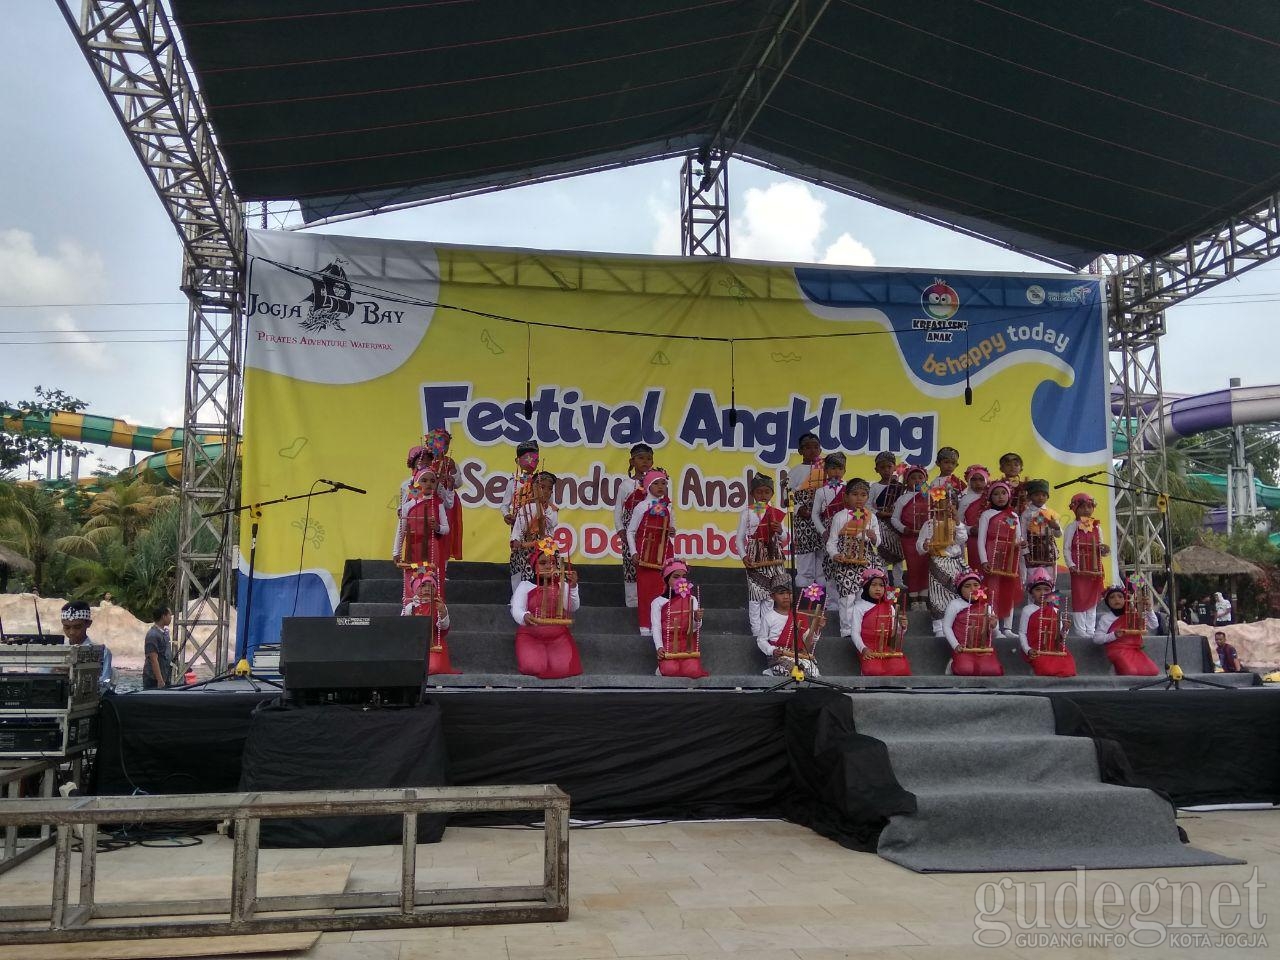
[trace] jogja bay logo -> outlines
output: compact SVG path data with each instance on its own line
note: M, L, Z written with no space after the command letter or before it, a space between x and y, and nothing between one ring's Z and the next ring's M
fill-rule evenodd
M940 279L936 279L934 283L924 289L921 298L921 305L926 314L930 319L943 321L952 319L960 305L958 293L948 284Z
M312 333L331 331L347 332L342 322L355 318L361 325L402 324L406 311L392 309L373 299L356 300L351 282L344 267L348 261L336 257L319 272L305 271L287 264L277 264L281 269L308 280L312 291L296 303L277 302L254 291L250 292L247 312L250 317L264 315L279 319L295 319L299 327Z

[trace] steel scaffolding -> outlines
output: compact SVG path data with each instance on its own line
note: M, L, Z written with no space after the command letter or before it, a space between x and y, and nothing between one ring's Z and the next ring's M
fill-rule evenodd
M228 518L204 519L203 513L234 505L242 386L242 297L244 268L244 236L241 212L197 90L189 75L175 32L160 0L60 0L60 5L76 39L181 238L184 252L181 286L189 304L184 417L185 438L175 604L176 663L182 667L202 665L219 673L226 669L230 647L235 524ZM224 438L216 456L200 440L211 435Z

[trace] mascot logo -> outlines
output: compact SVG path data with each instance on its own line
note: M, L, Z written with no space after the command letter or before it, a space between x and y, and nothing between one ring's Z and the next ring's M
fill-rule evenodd
M929 286L922 292L921 301L922 307L929 318L936 320L949 320L954 316L959 307L959 298L957 293L950 285L939 279Z

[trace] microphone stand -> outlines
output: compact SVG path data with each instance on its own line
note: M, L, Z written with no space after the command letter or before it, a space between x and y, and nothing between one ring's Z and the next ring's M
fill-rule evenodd
M793 664L790 675L778 683L763 690L767 693L778 691L801 683L805 683L845 692L852 692L852 688L808 676L800 665L799 646L800 631L797 614L799 595L797 588L797 571L795 549L793 496L788 484L784 482L781 486L783 504L786 515L788 529L791 533L788 546L788 562L787 571L791 588L791 602L789 614L789 621L791 625L791 651ZM824 612L820 610L819 615L825 616Z
M1165 639L1164 664L1165 676L1135 684L1127 689L1138 690L1161 686L1165 689L1180 689L1183 682L1228 690L1236 688L1217 681L1187 675L1178 662L1177 643L1177 587L1172 565L1172 542L1168 506L1170 500L1204 506L1213 506L1213 504L1190 498L1175 496L1136 485L1097 481L1093 477L1106 476L1109 480L1114 479L1110 471L1097 471L1056 485L1055 489L1076 484L1095 485L1118 491L1155 497L1161 517L1164 546L1164 572L1166 577L1168 610L1168 629Z
M205 519L226 515L236 514L248 511L251 522L248 578L244 616L239 622L243 625L245 656L219 675L198 683L185 686L180 689L203 687L214 682L238 676L246 677L256 691L255 679L279 688L280 684L262 677L254 678L248 660L251 649L251 621L255 584L254 577L259 525L262 518L262 508L334 493L348 488L328 481L319 481L329 484L329 489L279 497L271 500L221 509L202 514Z

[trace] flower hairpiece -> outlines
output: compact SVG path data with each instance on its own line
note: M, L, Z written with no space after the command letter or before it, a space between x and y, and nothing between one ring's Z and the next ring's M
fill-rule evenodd
M823 600L825 596L825 591L821 585L816 583L812 583L801 591L801 597L815 604Z
M978 604L986 602L988 598L985 589L979 585L974 591L972 595L971 603Z
M693 593L693 585L686 579L681 578L674 584L673 589L676 595L682 598L687 598Z
M558 551L557 545L553 539L549 537L545 537L535 542L535 546L538 551L544 555L551 557L555 557Z
M947 498L948 494L945 488L940 486L931 487L930 494L931 501L939 502Z
M886 589L883 600L892 606L896 606L898 603L900 592L899 588L895 587L890 587Z

